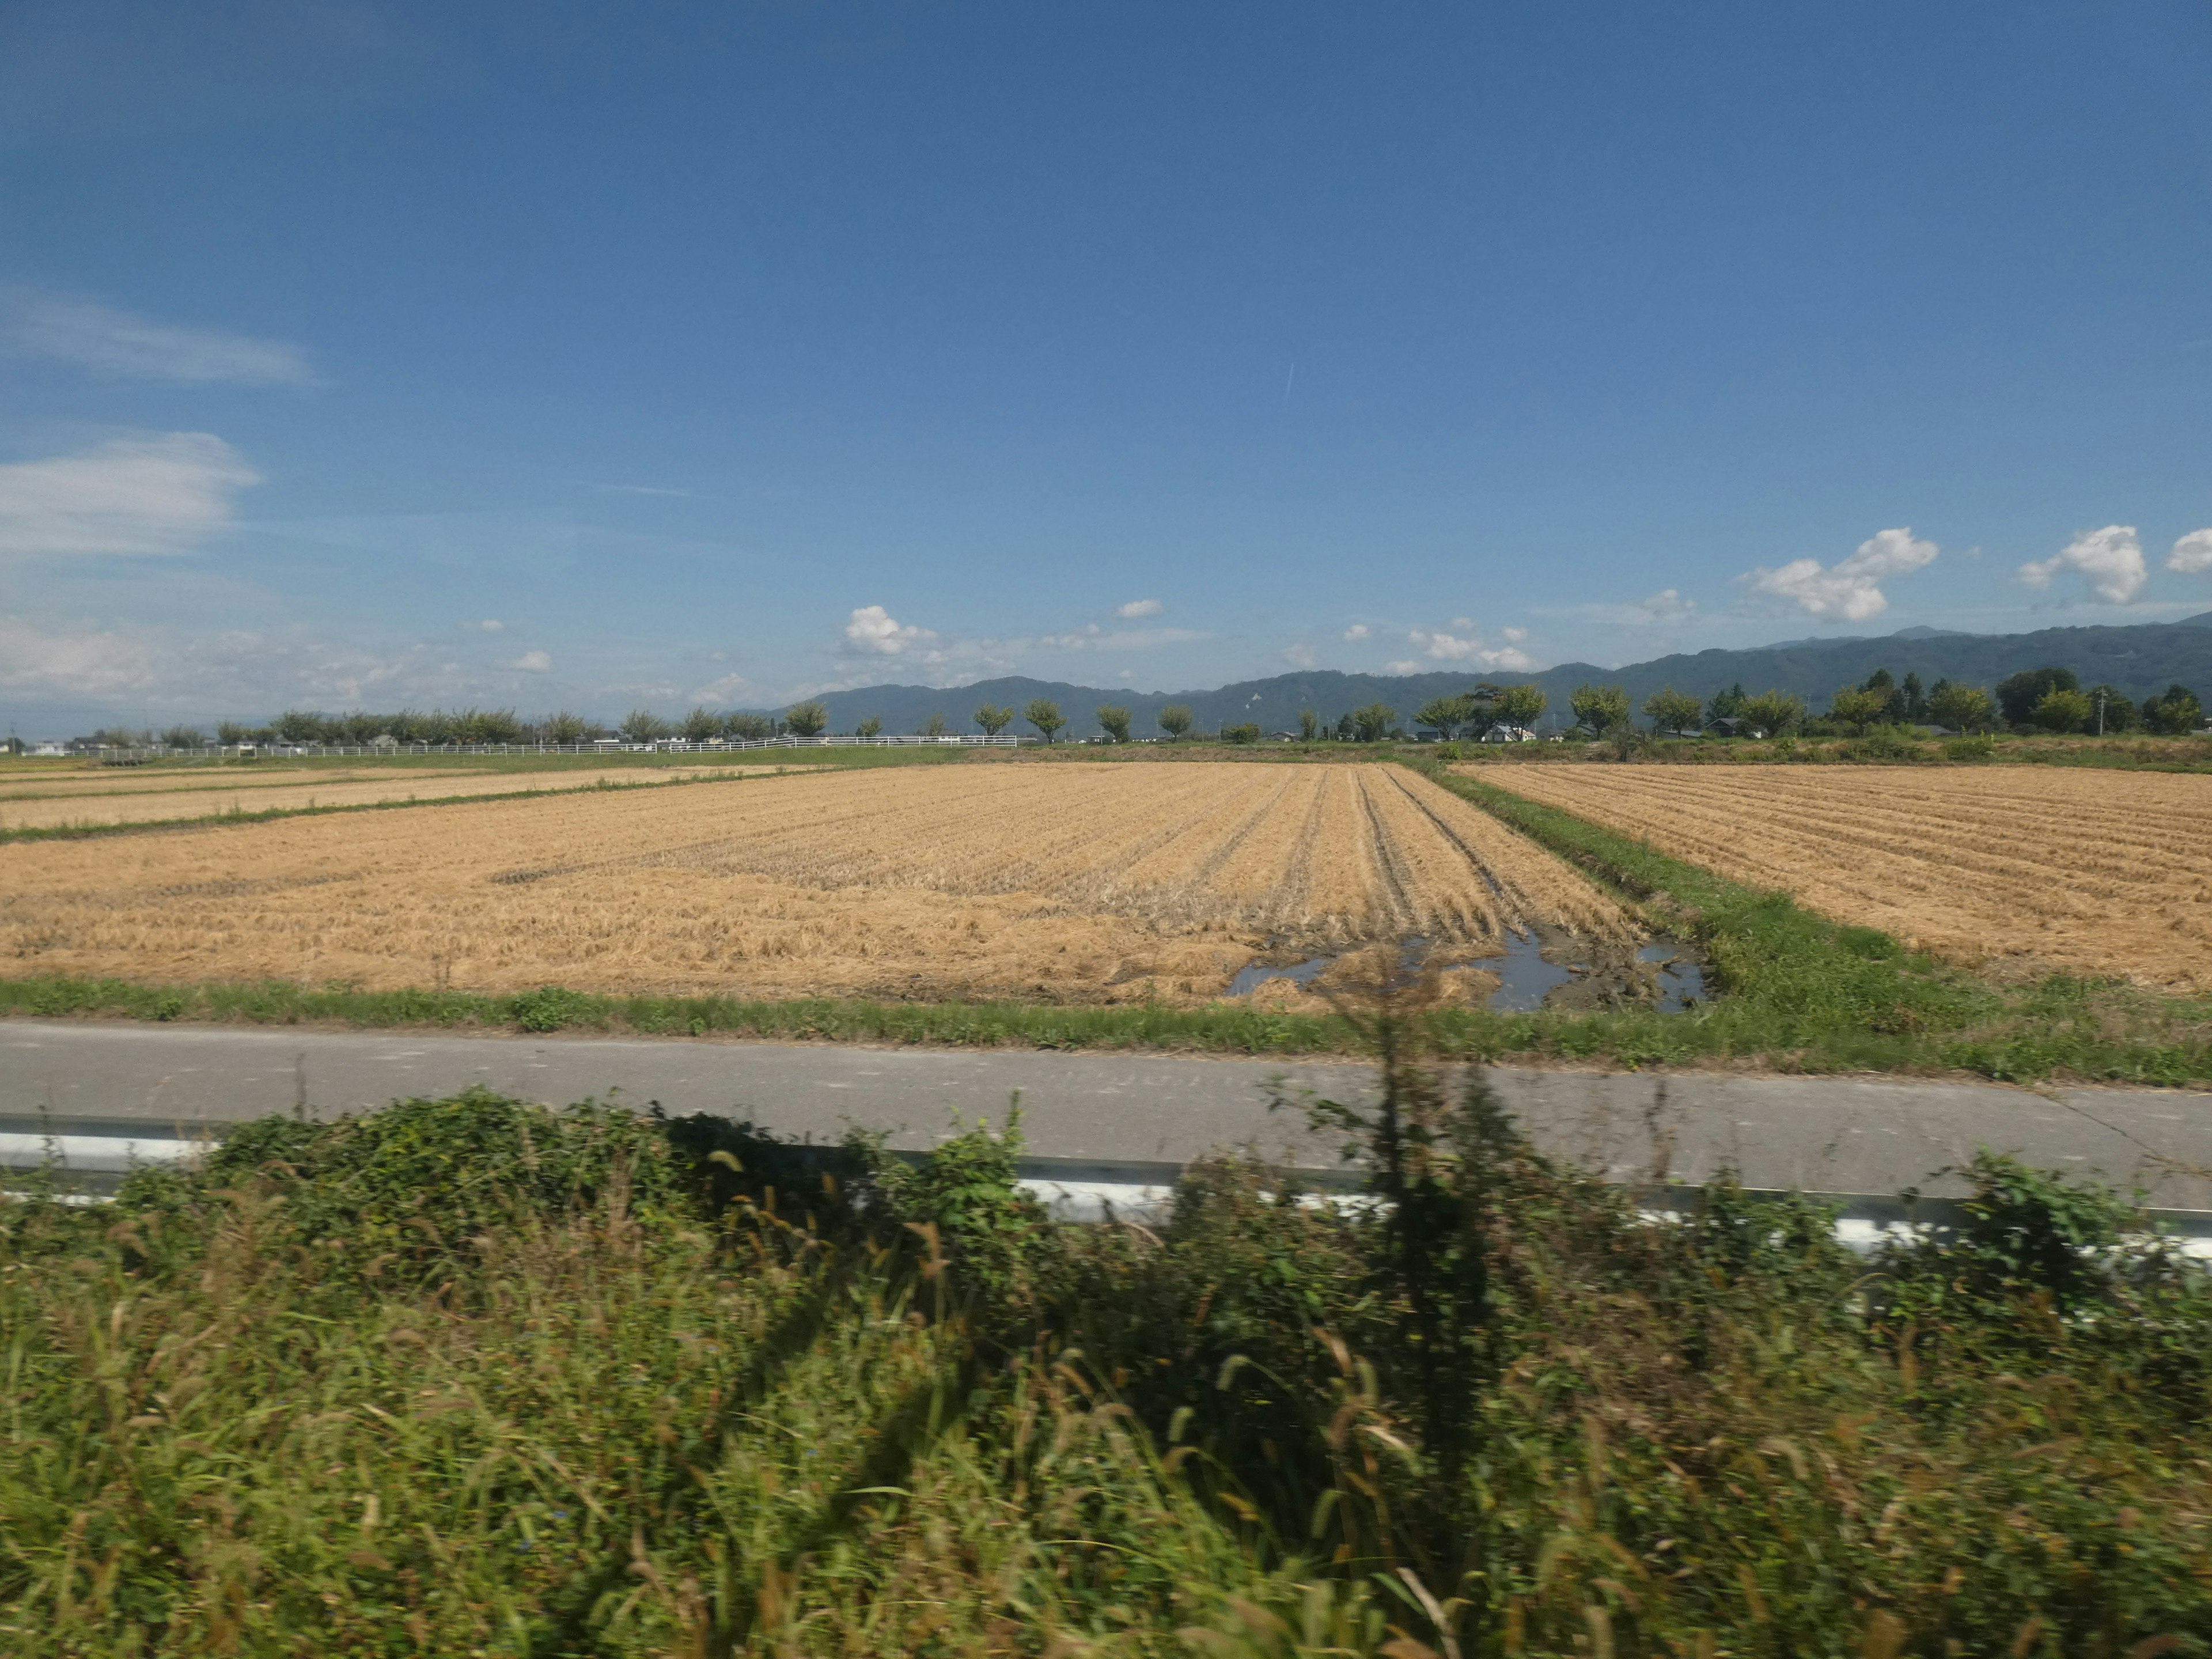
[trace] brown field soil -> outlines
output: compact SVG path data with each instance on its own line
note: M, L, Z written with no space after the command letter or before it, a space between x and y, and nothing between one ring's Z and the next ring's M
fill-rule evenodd
M962 998L996 994L1089 1002L1208 996L1255 954L1290 955L1422 935L1468 957L1496 953L1511 928L1623 945L1638 935L1623 909L1560 860L1429 781L1394 765L1206 765L892 768L664 789L605 792L0 847L0 960L20 970L167 981L270 977L383 988L434 984L496 993L554 982L581 990Z
M1882 928L1908 945L2020 975L2051 970L2127 977L2144 985L2185 992L2212 991L2212 780L2184 775L2027 767L1919 769L1874 767L1717 769L1619 765L1480 770L1484 781L1649 842L1659 849L1757 887L1785 889L1833 921Z
M191 819L232 812L347 806L594 787L599 785L648 786L691 780L817 769L811 767L759 766L546 770L538 772L428 771L323 774L304 781L296 774L281 778L229 780L191 788L87 787L64 794L52 785L35 797L0 795L0 830L69 828Z

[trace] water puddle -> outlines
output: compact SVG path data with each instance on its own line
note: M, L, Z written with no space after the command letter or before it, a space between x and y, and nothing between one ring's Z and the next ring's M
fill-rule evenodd
M1549 993L1575 978L1574 969L1543 959L1541 940L1533 936L1508 934L1504 955L1483 960L1480 965L1499 975L1502 983L1486 1000L1486 1007L1503 1012L1534 1012L1543 1007Z
M1334 956L1316 957L1291 966L1280 967L1255 963L1241 969L1233 978L1226 993L1229 997L1239 997L1249 994L1262 984L1275 980L1286 980L1302 987L1311 982L1338 959Z
M1659 964L1658 982L1660 995L1657 1007L1662 1013L1682 1012L1690 1005L1705 998L1701 966L1686 956L1676 942L1662 935L1638 952L1638 961Z

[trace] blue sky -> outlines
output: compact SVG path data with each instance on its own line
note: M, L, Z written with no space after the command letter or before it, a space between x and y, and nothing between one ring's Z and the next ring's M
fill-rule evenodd
M1492 669L1931 623L1984 631L2179 617L2211 606L2212 17L2200 4L1541 6L842 4L483 5L13 0L0 10L0 717L25 727L264 713L286 705L771 706L828 686L1024 673L1151 690L1202 686L1300 665Z

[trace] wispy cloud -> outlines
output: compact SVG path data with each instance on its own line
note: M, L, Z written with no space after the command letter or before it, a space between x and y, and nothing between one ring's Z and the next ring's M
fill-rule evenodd
M506 665L512 669L530 673L545 673L552 672L553 660L548 653L541 649L528 651Z
M2148 581L2147 565L2135 527L2114 525L2080 534L2057 554L2044 561L2024 563L2018 571L2021 580L2032 588L2046 589L2060 569L2069 568L2081 572L2100 599L2121 605L2130 602Z
M1908 526L1881 531L1832 568L1825 568L1814 558L1798 559L1773 570L1759 567L1738 580L1748 582L1754 592L1787 600L1814 617L1855 622L1866 621L1887 610L1889 601L1878 583L1922 568L1938 557L1939 549L1932 541L1915 540Z
M1285 647L1281 653L1284 660L1295 668L1308 670L1315 668L1316 660L1315 651L1310 644L1300 641Z
M1116 617L1123 620L1139 620L1161 615L1164 609L1164 602L1156 599L1147 599L1133 601L1119 606L1115 612Z
M1407 637L1433 660L1471 663L1487 668L1523 672L1534 667L1534 660L1519 647L1528 637L1526 629L1504 629L1507 644L1499 647L1489 647L1480 635L1473 634L1470 618L1454 618L1450 628L1462 631L1411 629Z
M262 481L230 446L208 433L173 433L116 439L76 454L0 465L0 557L183 553L224 528L231 520L233 495Z
M313 385L318 380L306 352L290 343L160 322L95 301L17 289L0 293L0 337L17 353L72 363L105 378L143 380L184 384L222 384L270 386Z
M1364 641L1370 637L1370 630L1368 625L1364 623L1354 623L1346 629L1341 637L1347 641Z

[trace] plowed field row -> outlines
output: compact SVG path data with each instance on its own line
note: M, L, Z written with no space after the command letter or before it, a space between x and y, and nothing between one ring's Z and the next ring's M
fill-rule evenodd
M1395 766L1067 765L877 769L687 789L578 793L536 799L0 848L0 957L18 970L168 979L252 977L507 990L552 982L592 990L711 990L737 994L1036 994L1072 1001L1212 994L1259 950L1328 947L1421 934L1478 956L1510 931L1547 927L1617 941L1635 933L1620 908L1562 862L1446 792Z
M226 814L505 795L538 791L591 788L599 785L648 786L712 776L739 776L816 769L773 766L731 766L673 769L628 768L494 773L394 772L337 781L321 776L163 791L121 791L44 799L0 799L0 830L88 827L176 821Z
M1963 962L2125 976L2176 991L2212 991L2212 780L2187 775L2021 767L1967 770L1879 768L1719 769L1624 766L1513 768L1501 787L1651 842L1660 849L1753 885L1784 888L1834 920L1875 927Z

